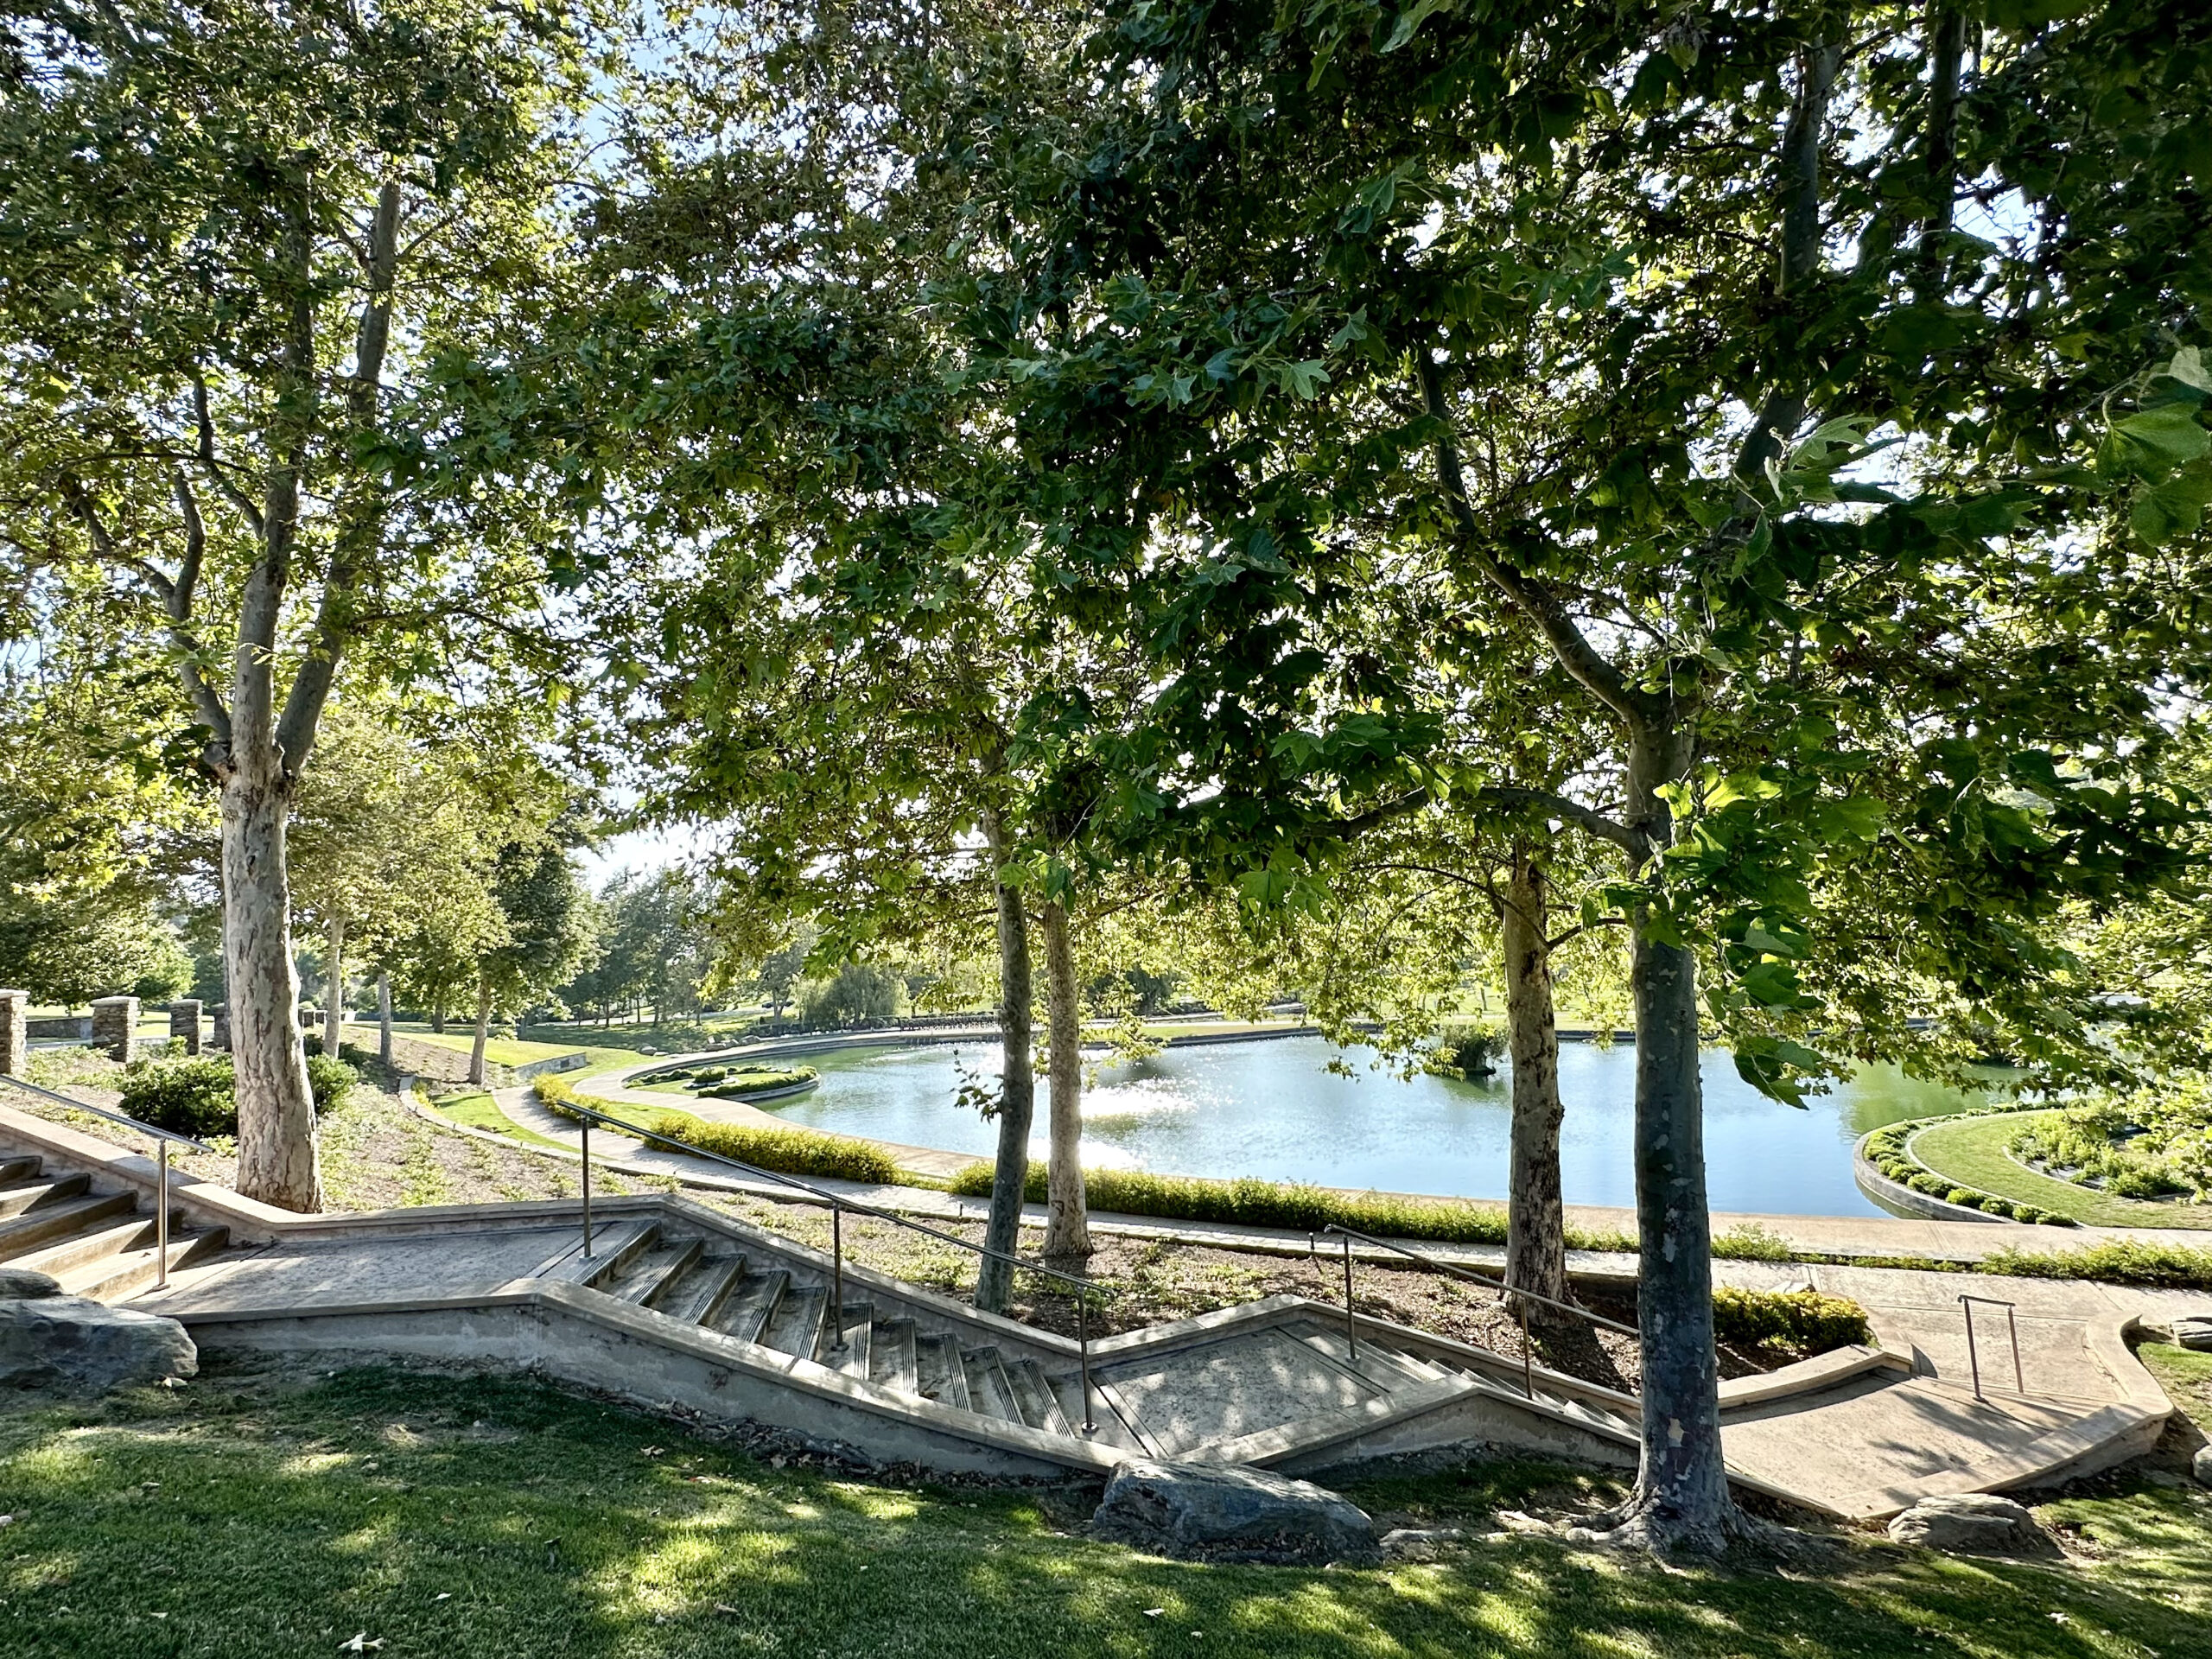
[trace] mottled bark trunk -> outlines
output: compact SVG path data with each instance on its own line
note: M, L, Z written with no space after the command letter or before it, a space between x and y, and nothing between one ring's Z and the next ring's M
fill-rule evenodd
M472 1047L467 1081L481 1086L486 1081L486 1057L493 994L488 977L480 977Z
M1507 1282L1510 1287L1558 1301L1568 1300L1560 1147L1563 1108L1559 1091L1558 1045L1549 946L1546 929L1546 880L1542 868L1524 845L1515 849L1501 910L1512 1088ZM1530 1323L1554 1325L1572 1317L1530 1300L1525 1309Z
M380 970L378 976L378 990L380 1063L388 1068L393 1065L393 1017L391 983L388 972Z
M315 1114L298 1017L299 988L291 947L285 840L289 786L273 755L265 751L233 768L223 780L220 796L226 976L238 1117L238 1189L244 1196L292 1211L311 1211L321 1208Z
M442 989L436 994L432 1010L431 1025L434 1033L444 1034L448 1022L448 994Z
M334 1058L339 1057L343 1041L343 1026L346 1004L344 950L346 925L342 915L334 914L328 926L326 1024L322 1044L324 1053Z
M1636 1539L1662 1548L1718 1548L1743 1525L1727 1486L1720 1437L1699 1055L1699 1013L1694 955L1686 947L1652 936L1649 910L1639 906L1634 918L1632 989L1636 1024L1636 1108L1634 1137L1639 1254L1638 1319L1642 1355L1642 1454L1637 1484L1624 1519ZM1674 721L1638 734L1630 744L1630 820L1657 849L1672 840L1672 817L1657 791L1685 775L1694 747L1689 732Z
M1009 1304L1014 1271L1008 1260L1017 1249L1027 1185L1029 1145L1034 1110L1033 980L1027 919L1020 890L1001 881L997 884L997 925L1001 955L1002 1076L994 1183L984 1244L1000 1255L983 1258L979 1268L973 1304L981 1310L1002 1313ZM983 820L995 868L1002 864L1005 850L1002 828L994 813Z
M1043 1249L1048 1259L1087 1257L1090 1253L1084 1176L1080 1161L1082 1015L1068 914L1064 904L1051 903L1040 913L1047 975L1048 1038L1050 1046L1049 1086L1048 1220Z

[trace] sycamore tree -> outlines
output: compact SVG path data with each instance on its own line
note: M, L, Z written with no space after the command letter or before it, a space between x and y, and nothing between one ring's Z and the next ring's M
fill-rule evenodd
M561 13L405 0L370 9L301 0L267 8L149 3L121 7L19 6L0 27L0 562L48 626L118 610L168 658L173 692L161 719L177 756L220 801L226 966L240 1103L239 1190L293 1210L320 1204L314 1118L297 1019L284 829L329 696L349 661L403 676L451 667L477 630L505 627L531 586L527 507L496 511L440 465L401 410L457 341L542 294L553 254L544 227L560 162L575 41Z
M1606 905L1630 929L1636 1023L1643 1452L1620 1540L1713 1548L1739 1528L1720 1455L1698 1074L1700 1019L1722 1033L1747 1077L1785 1101L1855 1058L1941 1058L1946 1034L1998 1031L2050 1082L2110 1066L2060 925L2172 876L2180 797L2158 776L2166 710L2202 678L2197 590L2212 444L2203 423L2212 25L2200 9L2147 0L2057 22L2034 10L1831 4L1706 10L1325 3L1290 11L1166 3L1113 8L1067 57L1085 102L993 100L949 149L966 168L976 238L947 292L1032 463L1037 581L1082 626L1147 642L1162 687L1145 721L1069 750L1119 779L1093 832L1216 868L1243 861L1259 893L1294 895L1329 832L1451 791L1511 787L1510 777L1442 773L1450 724L1419 700L1432 638L1362 626L1363 592L1402 558L1463 596L1446 632L1527 627L1555 660L1564 709L1603 726L1610 769L1529 802L1622 860ZM1925 1042L1905 1026L1920 1000L1940 1017Z

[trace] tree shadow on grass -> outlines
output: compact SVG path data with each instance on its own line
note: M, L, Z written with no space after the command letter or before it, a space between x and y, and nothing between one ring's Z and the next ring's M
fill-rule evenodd
M358 1630L390 1656L831 1655L1303 1656L1910 1655L1966 1648L2025 1659L2082 1656L2092 1631L2113 1630L2152 1652L2183 1653L2200 1626L2159 1598L2207 1560L2189 1503L2086 1511L2166 1567L2132 1576L1940 1560L1840 1542L1820 1566L1671 1568L1537 1539L1482 1545L1435 1565L1336 1570L1202 1566L1157 1560L1069 1535L1076 1508L1060 1495L936 1484L861 1482L828 1470L780 1468L652 1419L521 1382L372 1370L234 1387L219 1365L188 1391L0 1414L0 1510L12 1516L0 1570L0 1653L269 1656L334 1653ZM1541 1491L1597 1497L1605 1479L1529 1463L1355 1484L1360 1501L1462 1523Z

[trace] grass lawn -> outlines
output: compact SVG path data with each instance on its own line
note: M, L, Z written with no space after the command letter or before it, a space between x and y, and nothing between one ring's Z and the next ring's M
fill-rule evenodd
M569 1151L559 1142L518 1123L507 1116L488 1092L473 1091L434 1097L430 1102L433 1109L457 1124L503 1135L524 1144Z
M502 1065L518 1065L575 1052L582 1045L518 1040L509 1039L486 1038L486 1058ZM442 1033L423 1031L408 1033L417 1040L463 1053L473 1052L473 1033L450 1031Z
M1076 1537L1088 1494L862 1484L820 1469L781 1467L648 1419L521 1382L362 1370L304 1378L213 1363L188 1388L0 1414L0 1509L10 1516L0 1573L0 1655L270 1659L352 1650L471 1659L544 1656L957 1656L959 1659L1158 1656L1588 1656L1971 1654L2016 1659L2199 1654L2212 1601L2212 1495L2146 1486L2051 1505L2043 1512L2091 1558L2050 1565L1953 1560L1848 1538L1793 1567L1665 1569L1537 1539L1482 1544L1440 1564L1347 1570L1206 1567L1156 1560ZM1488 1464L1446 1475L1348 1487L1380 1519L1487 1528L1497 1508L1573 1510L1608 1495L1593 1477L1528 1464Z
M1910 1143L1911 1154L1930 1170L1962 1185L2031 1204L2091 1225L2212 1229L2212 1205L2145 1201L2118 1197L2037 1173L2008 1156L2004 1147L2025 1122L2044 1114L2001 1113L1936 1123L1914 1134Z

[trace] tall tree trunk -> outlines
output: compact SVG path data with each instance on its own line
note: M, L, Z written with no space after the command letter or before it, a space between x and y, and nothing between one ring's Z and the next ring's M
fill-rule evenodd
M1559 1092L1558 1042L1547 923L1545 872L1526 843L1516 844L1501 907L1512 1090L1507 1284L1562 1303L1568 1300L1560 1144L1563 1109ZM1538 1302L1529 1302L1525 1310L1530 1323L1557 1326L1572 1318Z
M391 983L388 971L379 970L378 981L378 1023L379 1027L379 1060L388 1069L393 1065L393 1017Z
M467 1080L480 1086L486 1082L486 1056L493 997L492 988L487 976L480 976L473 1043Z
M322 1046L324 1053L333 1058L339 1057L343 1041L343 1026L346 1001L344 951L346 925L342 915L334 912L328 925L328 953L326 1026Z
M1027 1185L1029 1146L1034 1107L1032 1009L1033 982L1027 919L1020 888L997 881L997 924L1001 956L1002 1080L993 1191L984 1244L998 1255L982 1259L973 1304L985 1312L1003 1313L1010 1301L1013 1272L1010 1259L1017 1249ZM983 823L996 870L1004 864L1004 829L995 812L985 812Z
M1729 1492L1721 1446L1699 1059L1699 1014L1694 955L1689 949L1653 936L1650 909L1638 906L1633 916L1632 992L1636 1022L1636 1107L1634 1136L1639 1251L1638 1321L1642 1355L1642 1452L1636 1491L1620 1516L1628 1540L1661 1548L1718 1549L1746 1526ZM1693 734L1678 716L1635 734L1629 747L1629 823L1643 833L1655 853L1672 840L1672 817L1658 790L1686 774L1694 748Z
M1049 1064L1048 1219L1043 1250L1047 1258L1081 1258L1091 1254L1083 1170L1080 1164L1082 1018L1069 918L1064 903L1046 904L1040 914L1047 975Z
M442 987L435 994L432 1007L431 1026L434 1033L442 1034L447 1030L448 992Z
M285 839L289 787L273 750L256 746L238 759L223 781L220 796L226 991L238 1114L238 1189L243 1195L289 1210L310 1212L321 1207L315 1113L298 1014L299 986L291 946Z

